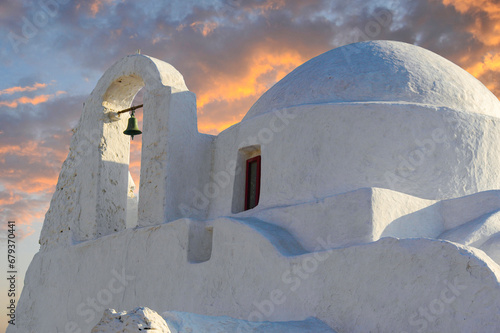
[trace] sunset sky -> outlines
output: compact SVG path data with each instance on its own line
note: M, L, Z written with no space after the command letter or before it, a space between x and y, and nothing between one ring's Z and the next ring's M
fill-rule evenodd
M197 97L199 130L205 133L216 134L240 120L263 92L296 67L309 59L335 47L364 40L383 39L403 41L424 47L454 62L474 75L500 97L500 5L494 0L429 0L385 1L367 0L334 1L320 0L200 0L149 1L113 0L1 0L0 5L0 57L1 63L0 90L0 192L1 250L4 254L7 220L16 220L20 270L24 271L38 248L38 236L63 162L68 152L70 137L82 111L82 104L106 69L125 55L140 52L170 63L182 73L188 87ZM134 140L132 172L137 175L139 164L137 158L140 140ZM5 329L3 318L0 323L0 332ZM3 258L0 267L5 271Z

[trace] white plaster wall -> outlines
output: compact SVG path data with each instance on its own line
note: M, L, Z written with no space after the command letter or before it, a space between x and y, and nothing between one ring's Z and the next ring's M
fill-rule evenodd
M499 209L495 211L487 214L455 228L448 230L440 235L439 238L478 248L482 248L483 244L493 237L497 234L500 234L500 214Z
M185 189L200 187L210 181L209 177L212 170L213 146L214 136L198 133L197 129L196 106L195 94L190 93L189 99L179 94L174 95L171 104L172 111L177 110L190 110L188 119L181 119L186 117L186 112L171 112L169 120L169 130L167 156L167 187L166 192L165 221L172 221L185 216L183 211L178 209L182 204L192 199L192 194ZM207 214L208 206L190 217L201 219L206 218ZM165 135L165 133L159 133L159 135Z
M497 233L491 237L481 246L481 250L485 251L495 262L500 263L500 233Z
M327 233L330 237L330 246L341 247L372 242L384 237L411 238L422 237L437 238L444 230L440 204L433 200L426 200L390 190L378 188L363 188L354 191L338 194L302 204L273 207L256 211L248 211L240 213L237 217L249 217L254 216L264 221L278 225L286 229L309 251L317 250L318 244L317 240Z
M482 249L489 255L491 251L484 250L482 244L495 236L500 231L496 213L500 210L499 191L486 191L463 197L440 201L423 199L383 188L364 188L299 204L273 207L257 210L249 210L238 214L233 217L246 219L255 218L281 227L291 233L306 250L311 251L317 250L318 241L326 232L330 237L329 244L333 247L342 247L375 241L384 237L407 238L424 238L444 239Z
M444 108L425 107L411 104L370 103L306 105L264 114L233 126L218 135L215 150L213 176L225 174L230 176L227 183L213 181L205 186L212 186L217 189L210 207L209 218L231 214L231 203L233 195L233 173L244 177L243 171L234 169L239 148L261 144L262 164L261 191L259 204L254 210L317 200L324 197L368 187L377 187L389 189L428 200L439 200L459 197L500 187L499 161L499 145L500 135L498 118L475 114L468 114ZM203 188L186 188L192 193L203 193ZM186 204L196 206L192 200Z
M459 198L442 201L441 206L442 215L444 218L443 222L446 230L451 229L471 221L484 215L500 209L500 191L496 190L492 190L473 194Z
M494 238L496 234L500 232L500 222L498 213L500 209L499 191L490 190L462 197L440 201L422 199L386 189L372 188L373 241L383 237L412 238L423 237L447 240L481 249L489 255L491 253L483 248L483 244Z
M440 209L444 224L445 231L435 238L448 240L469 246L473 246L482 250L496 262L500 264L500 217L499 213L500 207L500 191L486 191L456 199L446 200L439 203Z
M433 200L427 200L412 196L402 193L386 189L374 188L372 199L373 229L373 240L377 240L382 237L411 238L422 237L435 238L444 231L444 218L441 214L440 203Z
M301 244L307 251L314 251L318 249L318 240L326 233L330 235L329 244L333 247L341 247L370 242L374 240L373 212L372 205L373 189L365 188L296 205L289 205L260 210L256 212L250 210L236 215L240 217L254 217L282 227L289 231Z
M8 333L69 332L88 332L99 320L105 307L123 309L145 306L161 311L174 310L209 315L225 315L242 319L279 321L300 320L313 316L323 321L339 332L411 332L426 328L426 332L495 332L500 330L500 267L481 251L447 242L424 239L401 240L386 238L374 243L294 256L277 251L284 239L272 239L273 227L258 231L249 224L229 219L218 219L212 223L214 239L210 261L194 264L187 261L189 220L180 220L158 226L124 231L71 247L38 253L29 268L18 309L19 325L9 327ZM323 247L328 248L328 235L323 234ZM418 313L423 308L432 319Z

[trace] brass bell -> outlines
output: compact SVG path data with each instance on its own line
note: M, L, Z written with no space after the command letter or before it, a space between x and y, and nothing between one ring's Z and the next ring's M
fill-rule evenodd
M134 115L134 111L133 110L131 116L128 120L128 124L127 128L123 133L126 135L130 135L133 141L134 136L142 134L142 131L139 130L137 120Z

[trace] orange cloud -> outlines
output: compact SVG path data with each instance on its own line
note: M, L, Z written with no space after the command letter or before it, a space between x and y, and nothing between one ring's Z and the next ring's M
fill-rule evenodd
M482 62L477 63L474 65L468 68L466 68L467 71L477 78L484 74L485 72L490 71L500 71L500 54L493 54L489 53L487 54L486 54Z
M35 194L40 193L53 192L57 183L58 174L54 170L53 174L49 175L31 175L26 177L25 173L22 171L6 170L9 172L18 176L24 175L24 178L20 177L15 178L23 178L14 184L6 184L6 188L9 190L14 190L29 194Z
M472 16L473 22L466 27L466 30L471 33L474 37L484 45L484 47L473 50L467 55L462 56L458 61L458 64L464 67L471 74L482 81L490 90L499 95L500 91L497 87L498 84L496 78L500 71L500 55L493 52L500 44L500 4L494 0L435 0L440 1L445 5L454 7L456 11L462 14ZM485 53L483 52L492 50L482 57L479 62L476 57Z
M253 102L263 93L292 70L305 61L304 57L296 51L289 50L284 52L271 51L262 49L255 51L247 63L248 69L240 78L229 75L233 73L212 73L208 67L202 68L205 77L210 78L209 84L204 85L205 89L197 92L197 103L199 112L202 116L207 106L211 103L223 101L230 103L254 96ZM199 128L201 132L214 132L214 129L218 132L237 122L238 120L219 119L215 120L211 117L200 117ZM241 118L248 109L240 110L239 115Z
M442 0L444 5L448 6L452 6L460 13L465 14L465 13L474 15L475 19L473 25L469 26L468 29L476 38L486 45L491 46L496 45L500 43L500 6L497 1L491 0ZM480 15L484 13L487 16Z
M23 158L23 167L19 168L11 168L3 167L1 175L2 186L8 191L20 192L32 194L37 193L45 193L53 191L56 184L60 166L65 158L67 151L56 151L51 148L41 146L39 141L31 141L20 145L5 145L0 147L0 163L5 164L5 159L7 155L15 158ZM35 165L40 165L44 171L39 173L35 173L26 170ZM46 160L49 156L50 160Z
M6 205L10 205L21 200L22 197L14 192L15 191L9 190L11 191L4 191L4 194L8 194L0 198L0 206Z
M205 104L215 101L219 101L224 100L230 102L245 97L263 93L273 84L278 81L288 73L303 62L302 56L295 52L290 52L283 54L272 54L264 52L260 52L254 56L249 65L249 70L244 76L239 78L229 77L212 77L213 83L207 91L199 93L197 103L200 108L203 108Z
M498 4L491 0L443 0L443 4L447 6L453 6L457 11L461 13L465 13L471 11L484 11L491 14L499 14L499 9Z
M237 120L233 121L226 121L222 120L220 121L210 121L210 119L203 118L203 119L204 120L199 122L199 131L203 133L206 133L215 135L225 129L228 128L238 122Z
M15 237L20 239L28 236L35 231L30 227L36 222L43 222L44 217L49 205L49 202L44 200L35 200L28 198L23 198L13 203L0 206L0 216L4 221L11 220L16 221L16 226L24 226L24 228L17 229L18 233Z
M0 91L0 95L6 94L11 95L18 92L28 92L35 91L39 89L44 88L48 85L47 84L37 83L33 84L35 85L30 86L26 86L22 87L18 86L5 89Z
M40 95L33 97L28 97L24 96L10 101L0 101L0 106L6 106L10 108L15 108L19 106L19 104L30 104L35 105L46 102L50 99L56 96L67 93L63 91L59 91L55 93L57 94L44 95Z
M99 11L100 11L104 4L109 4L113 3L114 0L93 0L90 4L90 10L91 12L93 17L95 17Z
M30 227L26 228L34 223L42 222L45 213L48 207L48 200L44 198L53 192L56 184L58 171L63 158L63 154L55 154L53 149L45 147L41 147L39 141L34 141L17 146L13 145L0 146L0 163L2 167L0 180L2 189L0 196L0 217L3 220L15 220L19 226L25 226L19 230L18 238L23 238L35 231ZM17 164L5 164L5 160L8 155L12 159L19 159ZM54 163L54 168L47 167L47 159L51 159L49 163Z
M213 32L217 27L219 25L215 22L201 22L197 21L199 22L194 22L189 26L194 30L199 32L204 36L206 36Z
M38 143L34 141L33 141L28 142L28 143L20 145L6 145L0 146L0 155L11 154L21 156L33 156L40 155L40 152L38 148Z
M265 15L268 11L277 10L278 10L286 5L285 0L267 0L265 1L257 2L248 7L244 9L252 13L254 11L259 13L261 15Z

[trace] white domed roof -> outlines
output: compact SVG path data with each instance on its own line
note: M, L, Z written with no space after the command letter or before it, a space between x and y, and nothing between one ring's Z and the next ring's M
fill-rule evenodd
M277 109L305 104L365 102L415 103L446 107L460 111L484 114L500 117L500 102L482 83L460 67L440 56L423 48L406 43L391 41L369 41L342 46L315 57L294 70L268 90L251 108L244 118L243 121Z

